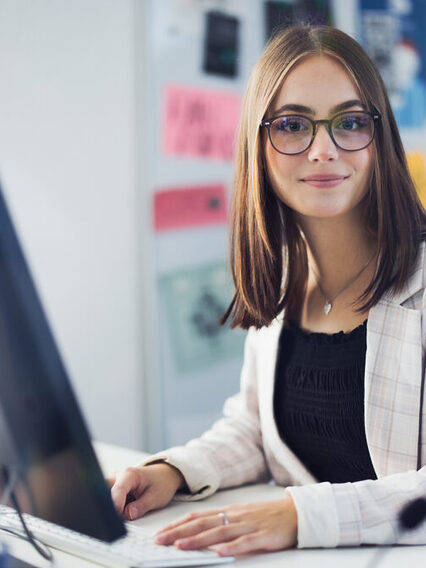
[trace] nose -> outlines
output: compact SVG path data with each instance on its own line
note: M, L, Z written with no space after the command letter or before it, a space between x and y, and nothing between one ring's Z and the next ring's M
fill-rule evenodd
M316 162L320 161L321 162L332 161L338 158L338 149L331 138L326 126L323 124L319 124L313 141L308 151L308 157L310 161Z

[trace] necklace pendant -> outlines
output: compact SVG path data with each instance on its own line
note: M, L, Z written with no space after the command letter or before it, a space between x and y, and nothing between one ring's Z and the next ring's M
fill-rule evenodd
M330 301L326 301L326 302L323 309L326 316L327 315L330 313L330 312L332 308L332 305Z

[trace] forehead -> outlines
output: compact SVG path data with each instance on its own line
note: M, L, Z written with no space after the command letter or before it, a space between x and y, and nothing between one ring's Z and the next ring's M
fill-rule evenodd
M353 80L342 64L332 57L325 55L314 55L300 62L289 72L275 98L271 110L276 110L285 104L297 104L309 107L318 115L327 115L332 108L343 102L354 99L361 99L360 94Z

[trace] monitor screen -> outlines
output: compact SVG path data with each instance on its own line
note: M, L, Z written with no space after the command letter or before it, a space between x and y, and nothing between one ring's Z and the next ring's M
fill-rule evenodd
M90 438L65 368L49 326L0 188L0 466L3 480L16 477L15 494L22 511L93 537L111 542L126 533L125 528L112 503L109 487L105 481L91 443Z

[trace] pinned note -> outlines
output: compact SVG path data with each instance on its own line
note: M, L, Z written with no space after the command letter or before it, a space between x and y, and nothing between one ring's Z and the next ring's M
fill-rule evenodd
M234 154L234 145L239 117L240 103L240 97L235 94L181 86L169 85L164 91L163 136L163 153L170 155L227 160L231 160Z
M163 275L160 279L160 287L168 314L168 329L170 333L172 347L178 372L184 375L205 367L217 364L227 359L242 357L245 332L237 329L232 330L227 326L220 326L219 320L231 301L233 294L233 284L226 262L197 266Z
M154 209L155 227L157 231L205 225L225 224L227 219L226 206L226 194L224 185L212 185L210 186L200 186L185 188L164 189L156 193L154 197Z
M411 152L407 154L407 161L410 173L412 177L414 183L416 187L417 192L423 205L426 206L426 168L425 157L422 152Z

